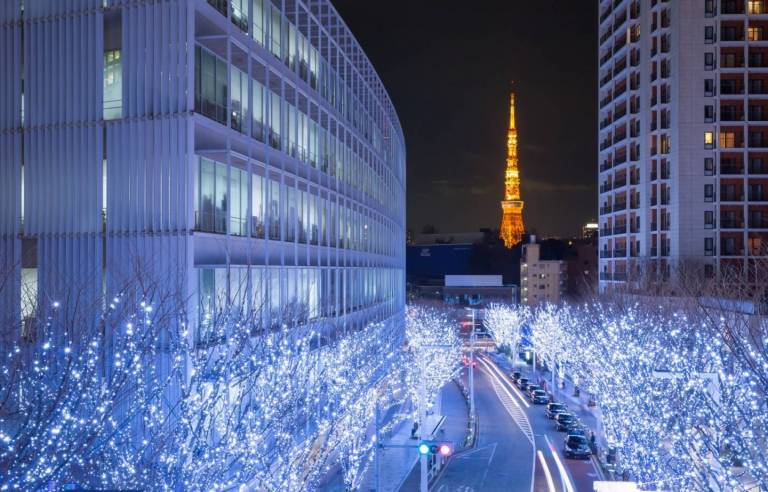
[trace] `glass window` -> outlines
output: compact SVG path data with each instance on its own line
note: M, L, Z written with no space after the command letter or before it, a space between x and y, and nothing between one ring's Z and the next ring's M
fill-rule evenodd
M199 216L197 219L199 229L203 231L213 231L215 222L214 215L214 205L215 173L214 162L208 159L200 158L200 177L199 208Z
M231 168L231 177L230 182L232 199L231 200L230 233L234 235L246 235L246 218L248 202L248 173L235 167Z
M227 233L226 227L228 215L229 205L227 175L227 167L225 163L215 162L215 208L214 212L215 216L215 220L214 231L218 233Z
M108 120L122 118L122 79L121 56L121 50L112 50L104 52L104 60L103 77L104 81L103 92L103 119Z
M265 21L264 0L252 0L252 28L251 32L253 39L263 46L265 43Z
M228 80L227 63L198 46L195 53L196 61L195 73L196 77L195 86L195 111L225 124L227 118Z
M704 161L704 169L705 175L713 175L714 173L714 159L710 157L711 158L705 158Z
M281 143L281 99L278 94L271 93L270 120L270 145L275 148L279 149L282 148Z
M704 198L706 202L710 202L714 201L714 188L712 184L705 184L704 187Z
M282 23L280 11L275 8L272 8L271 15L271 43L270 45L271 51L276 58L281 58L281 41Z
M230 83L231 89L231 127L237 131L246 132L247 129L245 124L248 110L248 76L237 68L231 67L231 79Z
M714 143L714 133L712 132L705 132L704 135L704 140L705 148L711 149L713 147Z
M265 129L264 124L265 120L264 113L265 106L264 102L265 92L264 86L259 82L254 80L252 83L251 105L252 119L252 136L261 142L265 141L264 133Z
M251 234L256 237L260 238L264 237L264 178L257 174L252 174L251 193Z
M280 183L275 180L269 180L270 185L269 208L269 238L275 240L281 240L280 227L280 207L281 203L280 190Z

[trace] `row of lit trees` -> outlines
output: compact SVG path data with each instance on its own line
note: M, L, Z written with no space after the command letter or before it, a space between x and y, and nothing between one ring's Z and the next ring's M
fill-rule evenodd
M86 297L73 290L54 299L38 292L41 303L36 316L21 329L11 321L2 327L3 358L0 368L0 489L35 490L54 484L74 483L87 488L117 488L221 490L243 486L256 490L293 491L314 489L333 464L340 464L348 488L357 488L372 458L375 441L372 424L377 405L383 411L412 397L418 402L420 377L424 379L430 401L458 362L457 342L451 339L446 318L427 308L411 308L406 315L407 341L398 322L371 323L357 330L342 329L321 321L292 320L292 310L283 313L281 326L263 326L258 309L238 309L230 304L215 313L207 313L205 343L192 335L184 300L165 292L161 285L142 276L125 283L114 298L83 302Z
M668 490L739 490L746 483L768 484L768 351L768 327L762 317L745 314L734 310L735 304L702 297L653 298L607 297L596 302L579 305L546 305L532 311L499 305L489 308L486 319L502 321L487 324L497 342L515 347L523 326L528 325L532 344L537 356L572 379L592 396L599 406L603 429L609 446L617 450L621 465L634 479L645 485Z

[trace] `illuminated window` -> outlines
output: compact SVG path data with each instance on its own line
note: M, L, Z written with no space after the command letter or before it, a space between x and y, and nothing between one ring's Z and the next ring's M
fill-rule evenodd
M113 50L104 52L104 60L103 77L104 81L103 92L103 118L106 120L122 118L122 83L121 60L121 50Z
M714 144L714 133L712 132L705 132L704 134L704 138L705 148L712 148Z
M764 0L748 0L748 14L761 14L766 13L765 2Z
M748 41L760 41L764 39L763 32L763 27L751 26L748 29Z
M720 146L728 148L736 147L736 137L735 132L721 132L719 142L720 140Z

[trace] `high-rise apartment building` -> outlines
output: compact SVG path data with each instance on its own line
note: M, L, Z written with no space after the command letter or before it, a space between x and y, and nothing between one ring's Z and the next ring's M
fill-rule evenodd
M66 288L78 285L93 299L114 295L116 287L141 264L145 272L181 286L183 296L198 315L198 340L205 341L205 313L226 302L257 309L266 327L283 324L282 315L290 308L292 323L322 322L324 329L350 330L373 321L401 323L404 310L404 267L405 145L400 123L386 91L365 53L328 0L7 0L0 7L0 261L12 280L1 287L0 314L18 319L34 316L35 302L49 301ZM48 297L20 303L22 290Z
M647 274L668 276L684 265L694 266L707 276L715 276L724 271L747 272L755 260L765 255L768 242L768 1L758 0L600 0L599 5L599 140L600 290Z

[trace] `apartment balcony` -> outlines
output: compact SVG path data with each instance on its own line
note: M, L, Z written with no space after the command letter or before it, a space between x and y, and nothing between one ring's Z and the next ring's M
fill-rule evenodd
M724 80L721 80L720 87L720 95L744 95L744 87L743 82L739 79L736 80L732 79L728 79Z
M744 229L744 223L742 220L735 218L721 217L720 224L721 229Z
M600 171L602 172L611 169L612 165L609 161L604 161L600 166Z
M768 57L766 57L761 54L754 55L750 54L748 58L748 62L749 68L768 68Z
M721 158L720 169L720 175L738 175L743 174L744 170L743 164L741 161L734 158Z
M610 183L600 184L600 193L604 193L608 192L612 190L612 187Z
M600 146L600 150L602 151L608 149L612 144L612 140L610 139L608 139L601 142Z
M720 200L724 202L742 202L744 198L743 193L739 192L722 192L721 190Z
M749 228L754 229L768 229L768 213L764 213L758 214L751 213L749 217Z
M749 174L768 174L768 164L760 160L754 160L750 159L748 168Z
M609 250L601 250L600 253L600 258L611 258L612 256L612 252Z
M750 15L762 15L768 13L768 7L764 1L748 0L748 6L747 13Z
M722 0L721 3L720 13L726 15L745 14L745 6L743 0Z
M600 237L608 237L612 235L612 229L607 227L599 230L599 233Z
M229 0L207 0L209 4L219 11L222 15L227 16L227 13Z
M626 225L627 224L622 224L624 225L620 225L614 226L613 230L613 234L615 235L620 234L625 234L627 230Z
M609 214L613 211L611 206L609 205L605 205L607 206L600 207L600 214L603 215Z
M750 190L748 194L748 201L753 202L761 202L768 201L768 192Z
M614 212L626 210L627 206L627 203L625 202L614 203L613 210Z

